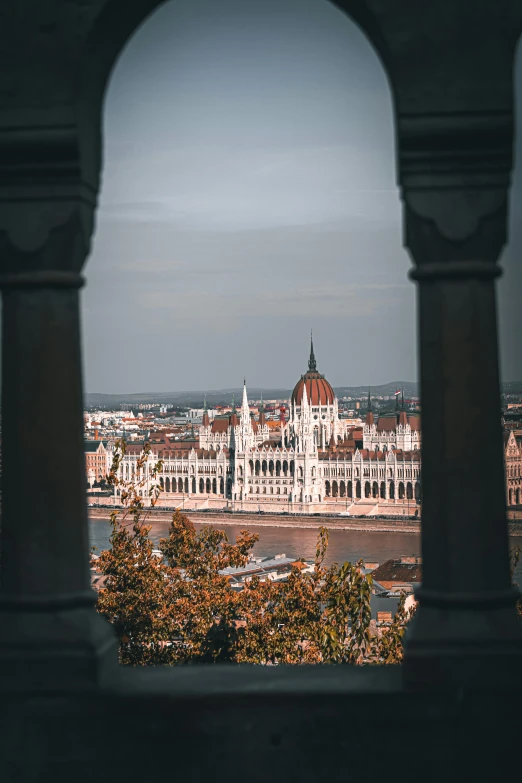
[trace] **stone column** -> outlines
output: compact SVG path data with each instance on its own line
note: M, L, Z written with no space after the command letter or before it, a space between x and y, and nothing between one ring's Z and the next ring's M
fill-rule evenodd
M501 273L496 263L505 241L507 187L499 186L500 173L496 171L497 183L487 188L487 173L468 191L460 190L461 173L445 146L445 187L406 192L406 241L417 268L410 275L418 284L418 310L422 424L422 461L423 483L422 531L423 583L417 594L419 605L405 641L404 673L407 684L424 687L456 686L465 687L511 686L522 678L522 628L514 607L518 594L510 583L501 422L496 305L494 279ZM458 154L475 142L459 136ZM494 150L490 165L499 165L502 150ZM509 134L504 127L497 140L501 144ZM495 141L483 136L480 144Z
M2 327L2 435L3 443L0 617L0 689L34 690L93 686L102 682L106 674L113 672L117 660L114 635L95 608L96 597L90 586L89 555L86 504L86 484L82 413L83 406L78 291L83 279L74 271L37 269L5 274L0 278L3 296Z
M96 595L90 588L89 547L87 521L85 455L83 441L83 402L78 291L83 282L80 273L89 251L97 189L95 142L90 149L93 154L83 158L74 113L52 115L53 98L42 90L60 90L58 71L51 85L44 77L37 89L29 71L12 95L29 109L11 114L0 132L0 287L2 291L2 510L0 552L0 692L68 691L96 687L112 680L117 672L116 639L109 625L95 610ZM40 103L22 91L33 87L41 92ZM82 166L88 157L91 164L90 174ZM61 105L70 107L70 95Z

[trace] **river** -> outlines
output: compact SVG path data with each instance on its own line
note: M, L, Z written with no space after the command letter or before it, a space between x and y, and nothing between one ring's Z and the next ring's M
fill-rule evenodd
M367 562L375 562L381 564L388 559L403 556L420 555L420 534L416 533L396 531L392 532L337 530L330 528L329 543L325 564L349 562L354 562L360 558ZM310 561L314 560L317 541L317 530L308 528L268 527L250 527L246 524L221 526L226 532L230 541L234 541L240 530L247 528L259 535L259 540L253 549L256 556L267 557L282 553L292 557L300 557ZM99 551L109 547L110 525L109 520L99 519L89 519L90 542ZM169 519L155 521L149 534L155 543L168 534ZM396 604L396 599L372 599L372 611L393 609ZM519 562L514 579L522 586L522 562ZM521 542L520 538L511 538L511 547ZM199 529L204 525L196 523L195 527ZM219 522L214 525L220 527Z

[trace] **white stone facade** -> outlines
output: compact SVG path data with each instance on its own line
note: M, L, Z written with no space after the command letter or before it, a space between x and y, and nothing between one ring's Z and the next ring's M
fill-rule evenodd
M418 417L409 416L401 408L395 416L383 418L376 424L369 410L363 430L355 429L339 418L338 403L331 386L317 371L312 347L308 372L300 379L288 403L289 419L282 422L277 439L272 439L262 408L257 422L251 417L245 383L240 410L211 422L205 410L198 440L173 444L163 440L152 444L151 464L159 459L163 461L159 482L163 489L161 504L168 505L170 496L182 496L185 507L204 507L205 501L211 501L207 507L215 507L218 499L230 508L258 510L267 507L284 511L327 511L333 506L356 513L377 513L377 506L407 505L412 514L420 498L420 427ZM121 477L133 477L133 466L140 455L137 446L128 451L122 463Z

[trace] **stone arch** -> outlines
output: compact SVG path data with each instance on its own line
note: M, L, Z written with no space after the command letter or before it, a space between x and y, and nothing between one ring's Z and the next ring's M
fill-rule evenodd
M220 494L223 495L224 495L224 479L222 476L220 479Z
M185 493L188 494L189 490L189 482L188 477L185 477L183 487Z
M178 493L182 493L183 491L183 479L180 477L177 482L177 487Z
M276 460L275 465L275 472L276 476L280 476L281 472L281 462L280 460Z
M265 459L262 461L261 470L262 473L265 477L267 473L267 462Z
M159 479L159 484L162 491L165 489L164 482L165 484L164 479L162 475Z
M344 480L341 480L340 483L339 487L339 491L340 497L345 497L346 495L346 485Z
M361 498L361 483L359 479L356 483L356 496L357 498Z
M407 499L412 500L413 498L413 487L411 482L407 482L406 489L406 495Z
M364 497L367 498L371 497L371 486L369 481L366 481L364 485Z
M202 478L200 478L199 483L199 491L202 495L204 492L205 487L204 484L204 479Z
M260 461L258 458L255 462L255 475L258 476L259 476L260 472Z
M372 497L374 498L378 498L379 496L379 489L378 484L375 480L372 485Z
M520 505L521 497L521 492L520 488L517 488L515 494L515 505Z
M384 481L383 480L380 484L380 497L381 499L385 499L386 497L386 486Z
M333 497L337 497L338 495L338 483L335 479L332 484L332 495Z
M206 494L210 494L211 492L211 483L210 478L207 478L206 481L205 488Z
M285 458L283 461L282 467L284 476L287 476L288 474L288 462Z
M216 478L213 478L212 483L212 492L213 494L217 494L217 482Z
M195 494L196 492L196 480L194 476L193 476L191 480L191 490L192 494Z
M347 486L347 495L349 498L353 498L353 487L352 482L353 481L349 480Z
M395 500L395 483L393 480L389 482L389 498L393 500L394 498Z
M325 483L325 493L326 497L330 497L331 495L331 488L330 481L327 480Z
M170 477L167 476L165 480L165 491L169 493L170 493L171 489L171 481Z
M83 164L86 170L82 172L84 182L94 183L94 189L96 188L97 174L97 159L99 163L99 149L97 117L90 117L89 109L97 109L101 115L102 96L109 72L119 52L132 32L151 10L155 9L159 4L159 0L138 0L132 4L132 13L126 15L120 13L122 3L115 0L107 0L103 8L97 16L91 32L88 36L86 41L81 40L81 46L75 47L84 53L85 64L79 67L78 78L74 81L78 85L79 103L83 112L77 112L78 116L83 113L86 117L87 139L82 142L87 148L87 154L82 156L91 162L94 158L94 163ZM404 180L405 188L404 198L406 203L408 220L415 222L410 233L415 235L416 242L422 246L422 228L418 223L418 217L421 213L425 222L426 233L433 231L434 240L441 236L441 242L445 241L451 251L452 238L445 234L439 224L443 224L442 218L438 223L436 219L430 212L429 205L422 205L426 207L425 212L419 211L413 219L410 214L414 211L408 200L411 194L410 189L409 174L412 174L412 179L419 185L415 179L416 175L414 171L415 165L415 157L421 149L425 159L429 164L434 157L430 158L429 138L431 130L435 131L438 126L434 124L432 129L427 109L431 108L428 103L422 106L422 94L418 92L418 118L422 118L420 125L427 129L423 132L416 130L418 123L412 125L411 118L398 116L397 123L399 127L406 121L406 130L401 141L405 140L404 150L398 145L402 156L406 159L406 167ZM349 10L354 9L352 15L363 27L371 38L368 28L368 19L372 18L370 7L355 0L344 0L345 4ZM459 240L465 256L467 252L466 242L468 238L466 221L457 214L454 221L457 236L463 236ZM452 135L462 142L464 147L467 139L467 128L464 121L459 128L458 134L454 133L449 125L447 136L450 137L447 149L451 149ZM434 403L430 403L426 406L428 417L434 417L429 419L434 425L437 421ZM471 230L475 231L475 223L480 223L483 215L475 215L470 205L470 216L469 222L473 224ZM432 94L431 86L435 90L439 84L430 85L430 77L436 82L435 78L428 73L427 82L427 89L423 91L427 94ZM447 327L447 334L451 325L451 317L441 318L442 326ZM466 427L462 424L455 428L459 437L466 434ZM484 491L480 486L480 478L477 478L477 495L479 499L484 496ZM366 13L366 18L357 18L356 5L363 7L359 14ZM423 252L423 248L416 247L412 252L414 256L419 256ZM449 175L453 174L453 169L457 170L458 165L448 164ZM455 509L455 501L450 498L448 505L452 505L448 512L449 514ZM479 247L482 239L479 235L474 242L474 247ZM493 349L490 350L492 362L496 361L496 355ZM382 14L382 26L386 26L386 14ZM469 414L470 424L477 418L474 414ZM390 40L390 52L395 50L394 41ZM463 371L459 371L459 367L455 367L456 375L462 375ZM441 362L446 357L441 346ZM458 544L458 536L454 536L452 542ZM428 193L428 197L438 198L434 193ZM89 106L89 95L95 96ZM90 139L88 131L92 126L93 131ZM478 115L481 108L479 99L477 110ZM400 73L399 63L394 73ZM375 43L379 40L375 35L372 39ZM492 75L491 84L495 87L495 82ZM386 35L382 34L382 40L387 41ZM415 193L413 198L417 199L419 193ZM89 214L84 222L88 224ZM499 491L506 491L499 485ZM478 83L476 93L480 92ZM481 525L477 524L476 528L481 529ZM451 32L451 23L447 25ZM477 510L481 507L477 501ZM428 480L433 481L432 474ZM436 487L433 487L433 492L436 493ZM92 67L92 63L96 63L96 67ZM501 236L497 244L501 244ZM438 270L430 270L435 274ZM463 284L464 290L468 283ZM509 132L504 135L509 138ZM464 371L467 365L465 361L464 366ZM441 233L436 233L439 228ZM87 20L84 24L90 24ZM477 304L476 310L480 309ZM466 355L465 359L471 358ZM425 147L421 146L426 142ZM426 568L426 575L429 570ZM402 71L407 70L402 67ZM37 148L35 143L35 153ZM447 212L451 212L448 207ZM476 285L474 281L471 285ZM455 383L455 388L459 385ZM470 426L467 431L471 431ZM442 117L436 119L442 120ZM499 138L501 134L497 134Z
M268 464L268 471L271 476L275 475L274 474L274 461L271 459Z
M405 487L403 482L400 482L399 484L398 491L398 495L399 499L404 499L405 495Z

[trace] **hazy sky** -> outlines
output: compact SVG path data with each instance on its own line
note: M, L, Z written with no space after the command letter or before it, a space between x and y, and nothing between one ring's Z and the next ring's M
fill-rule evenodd
M105 163L94 250L86 270L88 285L82 296L86 391L123 392L213 389L240 385L245 375L250 386L291 387L306 369L310 331L313 327L318 367L334 385L377 384L393 380L416 380L415 287L406 277L411 262L401 243L401 210L396 186L391 101L385 74L373 50L359 29L327 0L180 0L163 5L135 34L117 62L107 94L105 116ZM502 261L506 272L499 286L503 379L522 380L522 309L520 305L522 234L522 172L517 176L512 205L512 242ZM518 58L518 86L522 89L522 57Z

